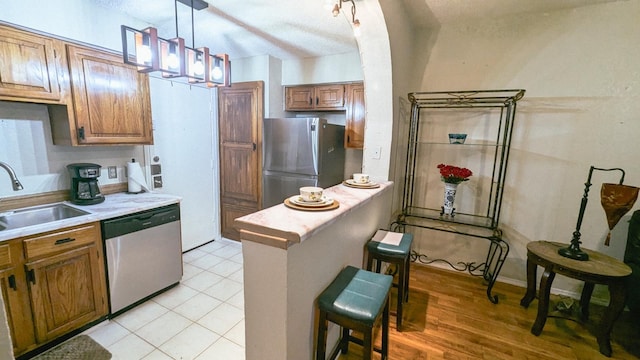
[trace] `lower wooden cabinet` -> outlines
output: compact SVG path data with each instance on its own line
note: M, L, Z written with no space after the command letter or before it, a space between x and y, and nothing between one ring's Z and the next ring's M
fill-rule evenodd
M23 353L35 347L35 337L32 314L30 306L29 295L23 263L22 243L19 240L6 242L0 245L0 290L3 298L14 351L16 355Z
M15 356L20 355L100 318L107 315L108 309L103 253L99 223L91 223L13 240L6 243L10 251L20 253L12 264L0 271L0 282L5 300L13 342Z

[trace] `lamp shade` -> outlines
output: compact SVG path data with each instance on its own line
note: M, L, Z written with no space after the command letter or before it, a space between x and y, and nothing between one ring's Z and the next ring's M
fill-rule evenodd
M150 72L160 70L160 59L158 53L158 42L157 29L150 27L142 30L138 30L122 25L121 30L123 49L123 59L124 63L137 66L139 72Z
M186 76L186 67L184 59L185 57L185 50L184 39L178 37L173 39L167 40L159 38L160 65L160 69L162 72L162 76L168 78Z
M210 55L210 61L209 66L210 66L208 79L207 86L212 87L221 87L230 86L231 83L230 78L230 63L228 54L218 54L214 55Z

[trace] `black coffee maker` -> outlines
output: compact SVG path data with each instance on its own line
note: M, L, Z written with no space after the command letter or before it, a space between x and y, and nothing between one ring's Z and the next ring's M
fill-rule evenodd
M80 205L88 205L102 203L105 199L99 190L97 178L100 176L101 165L89 163L75 163L67 165L72 180L70 192L72 203Z

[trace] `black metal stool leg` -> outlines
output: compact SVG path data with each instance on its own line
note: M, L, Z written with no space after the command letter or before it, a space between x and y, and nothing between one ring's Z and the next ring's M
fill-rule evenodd
M319 322L317 343L316 354L316 360L325 360L326 356L326 349L327 333L328 321L326 317L326 313L321 311L320 313Z

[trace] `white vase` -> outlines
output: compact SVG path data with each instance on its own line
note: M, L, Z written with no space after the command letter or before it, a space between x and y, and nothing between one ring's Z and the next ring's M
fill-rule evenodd
M456 192L458 184L450 183L445 183L444 195L443 208L443 214L453 216L453 212L454 208L453 206Z

